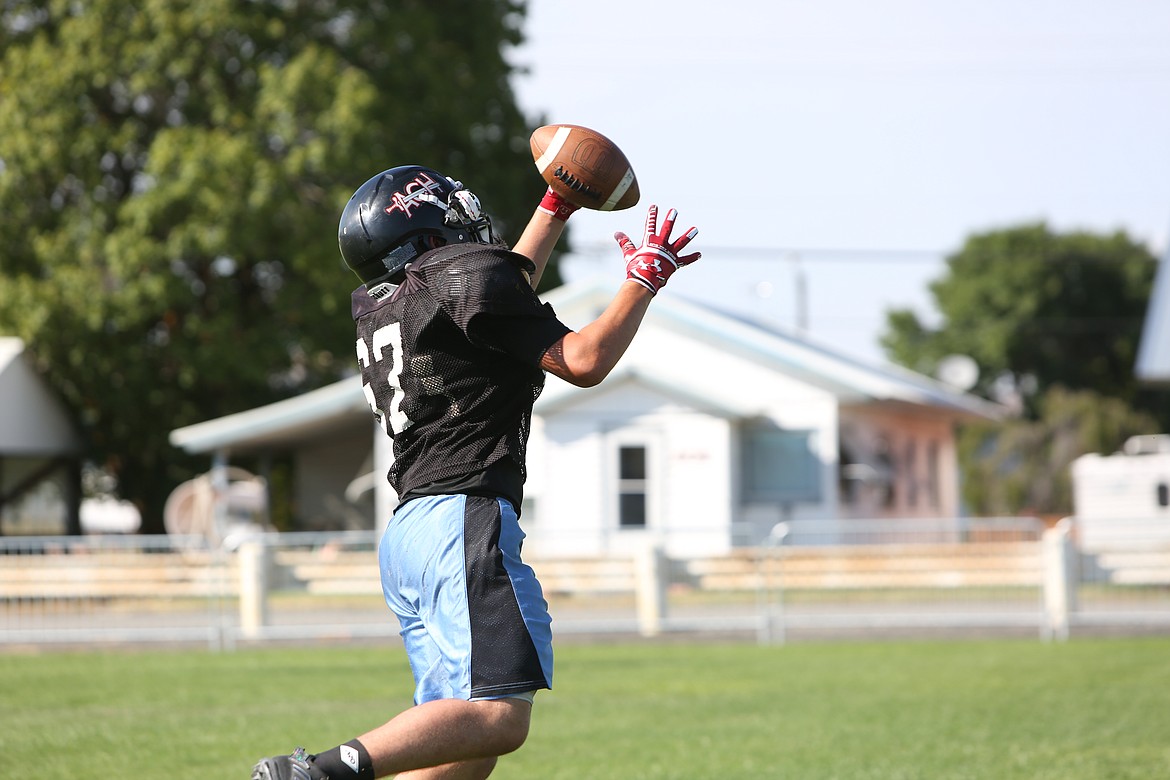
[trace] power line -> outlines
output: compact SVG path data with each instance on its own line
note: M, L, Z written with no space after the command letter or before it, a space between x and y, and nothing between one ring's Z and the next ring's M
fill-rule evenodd
M773 261L778 258L825 256L828 260L842 259L846 256L878 257L912 257L921 262L930 262L944 257L955 250L872 248L859 248L756 246L712 245L704 243L700 249L705 255L712 254L747 256L758 256L750 259L757 259ZM615 246L609 242L589 242L580 244L574 243L569 251L573 254L612 254Z
M958 249L939 250L923 249L806 247L803 248L721 245L704 244L699 248L705 257L732 257L737 260L774 262L778 260L791 261L810 261L816 263L848 263L852 262L889 263L938 263L958 253ZM566 254L584 257L608 256L615 252L614 244L606 242L591 242L582 244L573 244ZM1131 262L1158 263L1160 258L1151 253L1149 257L1133 256L1120 261L1109 258L1077 257L1078 262ZM1023 263L1033 258L1018 256L1012 259ZM1038 262L1049 262L1051 258L1035 257Z

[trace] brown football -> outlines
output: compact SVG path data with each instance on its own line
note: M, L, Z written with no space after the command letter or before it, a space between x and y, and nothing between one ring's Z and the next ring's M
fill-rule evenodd
M640 195L636 177L625 154L607 137L589 128L564 123L538 127L530 137L530 146L538 170L545 181L562 197L583 208L604 211L622 210L637 205Z

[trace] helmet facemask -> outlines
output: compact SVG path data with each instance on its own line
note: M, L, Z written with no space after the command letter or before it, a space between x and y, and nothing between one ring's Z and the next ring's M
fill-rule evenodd
M447 212L445 219L446 224L465 229L472 236L471 243L495 243L490 218L484 213L478 197L459 182L454 182L456 189L448 195Z

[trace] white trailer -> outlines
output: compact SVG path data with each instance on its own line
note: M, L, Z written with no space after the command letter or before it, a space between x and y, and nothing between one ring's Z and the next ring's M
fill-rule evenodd
M1154 544L1170 543L1170 435L1132 437L1127 441L1121 452L1110 455L1085 454L1072 463L1073 500L1079 541L1083 549L1092 550L1141 539Z

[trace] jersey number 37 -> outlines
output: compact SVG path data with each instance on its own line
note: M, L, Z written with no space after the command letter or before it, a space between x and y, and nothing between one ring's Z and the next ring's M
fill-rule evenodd
M371 408L389 436L408 428L412 422L403 410L404 394L401 387L402 357L401 323L391 323L378 328L372 335L372 344L367 344L365 338L359 338L356 343L357 357L365 376L373 375L378 379L384 377L389 390L386 399L389 409L379 408L375 391L370 382L363 383L363 392Z

